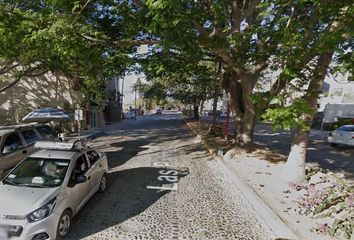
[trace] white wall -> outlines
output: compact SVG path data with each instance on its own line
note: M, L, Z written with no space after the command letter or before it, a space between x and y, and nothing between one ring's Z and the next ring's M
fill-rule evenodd
M38 77L24 78L17 84L0 94L0 123L4 123L6 120L14 123L17 117L18 112L27 109L31 110L40 107L57 107L62 108L65 101L67 101L71 104L77 104L82 99L83 95L78 91L73 90L73 83L68 79L62 76L49 73Z

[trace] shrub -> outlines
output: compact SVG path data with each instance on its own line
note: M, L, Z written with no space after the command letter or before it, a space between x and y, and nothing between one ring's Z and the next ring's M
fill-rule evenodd
M305 184L291 184L291 187L296 190L297 194L295 201L296 201L297 205L296 211L302 214L310 215L317 218L322 218L331 219L333 220L318 225L313 231L329 234L333 236L336 235L349 240L353 234L354 236L354 186L349 184L344 178L343 176L321 169L309 169L307 172L307 176L308 182Z

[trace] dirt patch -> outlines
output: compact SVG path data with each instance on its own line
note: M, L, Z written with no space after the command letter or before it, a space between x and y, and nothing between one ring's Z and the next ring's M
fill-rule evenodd
M206 123L188 119L186 122L187 126L192 130L197 137L197 139L203 143L207 148L211 154L218 155L224 154L229 150L232 148L232 141L228 140L226 140L224 136L222 134L222 125L217 125L215 129L211 129L211 124Z

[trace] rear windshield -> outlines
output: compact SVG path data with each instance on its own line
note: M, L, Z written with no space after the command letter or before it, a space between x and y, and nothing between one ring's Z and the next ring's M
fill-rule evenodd
M53 135L53 131L51 127L46 125L42 126L37 127L37 129L43 138L44 137L52 137Z
M343 126L339 128L338 127L337 131L341 131L354 132L354 127L350 126Z

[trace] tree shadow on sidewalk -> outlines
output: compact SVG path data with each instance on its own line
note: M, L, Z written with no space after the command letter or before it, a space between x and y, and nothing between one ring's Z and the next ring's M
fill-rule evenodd
M158 181L159 171L164 168L140 167L107 174L107 191L102 194L96 194L83 208L74 219L71 231L66 239L79 239L90 236L96 233L119 224L143 212L170 191L163 191L148 189L145 187L150 186L161 186L167 182ZM179 180L186 175L179 175Z

